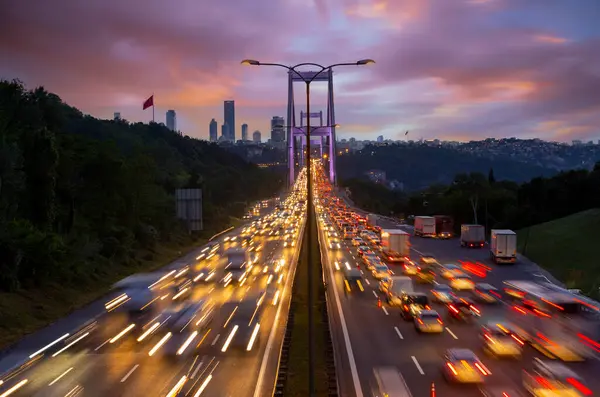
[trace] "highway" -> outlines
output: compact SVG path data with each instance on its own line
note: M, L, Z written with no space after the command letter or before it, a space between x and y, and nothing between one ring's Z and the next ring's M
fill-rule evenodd
M222 283L227 272L223 252L229 248L241 246L242 227L224 234L207 245L198 249L163 269L167 280L186 279L185 295L165 294L152 304L159 309L135 316L117 308L108 314L105 307L114 298L113 294L17 344L5 357L5 366L26 355L34 356L27 365L5 374L0 382L0 396L145 396L240 396L244 397L272 395L275 382L291 294L292 284L300 248L305 216L288 220L293 226L294 247L284 247L282 235L259 234L260 228L270 231L265 225L257 227L249 240L259 255L245 282ZM170 309L209 301L214 310L204 325L180 333L168 325ZM243 315L241 306L257 307L252 317L258 325L256 335L244 337L243 348L234 348L237 338L242 338L241 328L231 333L231 324ZM212 280L191 282L208 270L216 275ZM212 258L206 255L207 247L221 246ZM202 311L188 322L185 327L206 312ZM55 340L60 340L40 353L36 353ZM271 219L286 219L280 214Z
M333 337L340 396L373 396L374 367L395 366L403 376L413 397L431 395L431 389L434 384L436 396L482 396L481 387L466 387L448 384L442 377L443 353L450 348L466 348L475 352L491 372L483 388L504 392L511 396L525 394L522 384L522 370L530 368L534 357L543 357L537 351L529 347L525 349L522 360L500 360L484 354L477 324L445 323L445 331L441 334L417 334L413 322L402 319L399 308L388 306L378 288L378 281L373 278L349 240L342 240L342 249L331 250L327 244L328 238L320 222L319 238L326 281L329 313ZM501 288L503 280L537 280L540 271L531 263L497 266L488 261L489 250L461 248L458 239L440 240L411 237L411 257L417 259L421 253L433 254L440 263L456 263L460 260L483 263L493 269L483 277L471 275L475 282L484 282ZM600 391L600 363L597 358L584 363L573 363L567 364L586 380L586 386L596 393ZM344 283L343 272L336 269L336 261L341 269L347 261L352 267L359 266L364 278L362 291L354 285L349 293ZM503 318L508 310L512 310L511 305L503 302L498 305L478 305L485 319ZM382 229L397 229L406 227L384 219L381 224ZM432 286L416 284L417 291L428 293ZM445 318L445 307L434 303L432 308L437 311ZM391 265L390 269L399 276L402 272L400 266ZM437 277L439 283L448 283L444 279ZM467 291L458 294L469 296ZM382 302L379 308L378 299Z

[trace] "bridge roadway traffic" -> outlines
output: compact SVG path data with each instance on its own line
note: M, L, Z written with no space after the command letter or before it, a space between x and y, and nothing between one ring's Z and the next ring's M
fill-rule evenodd
M327 288L327 294L340 392L341 396L373 396L373 369L382 366L394 366L401 372L413 396L425 396L430 394L433 383L437 397L454 396L481 396L481 389L451 385L444 381L441 371L443 353L450 348L467 348L475 352L492 373L482 388L499 388L507 392L516 390L525 395L521 381L522 369L529 368L534 357L543 357L531 348L526 348L521 361L509 360L500 360L486 356L483 352L476 324L447 324L443 334L418 334L411 323L402 319L398 308L382 303L382 308L378 307L378 298L385 302L378 289L378 283L363 264L354 247L345 239L340 250L331 250L326 242L327 238L320 222L319 236ZM503 281L512 279L533 280L540 276L534 264L520 264L504 266L493 265L488 258L489 252L486 248L480 249L461 248L457 239L441 240L411 237L412 255L415 259L422 253L434 254L439 263L455 263L459 260L479 261L493 268L484 279L473 275L474 282L485 282L500 288ZM360 265L364 280L364 292L354 287L349 294L345 289L342 272L335 270L335 261L343 265L347 261L353 266ZM600 364L596 358L585 363L568 364L586 380L588 388L596 392L600 391ZM501 318L510 307L504 302L500 305L479 305L483 318ZM385 229L396 229L405 227L385 219L381 226ZM432 308L445 318L444 306L433 303ZM429 292L430 286L415 284L418 292ZM390 266L396 274L401 274L400 266ZM445 282L438 276L438 282Z
M297 262L303 227L299 227L295 248L284 248L279 238L264 237L261 264L273 258L283 258L286 262L283 279L273 278L267 290L267 274L259 274L254 282L246 286L225 288L214 283L194 285L192 300L199 300L209 296L218 306L228 301L239 301L258 297L261 291L267 291L257 344L251 352L228 349L223 353L221 349L228 335L223 327L230 313L218 312L209 326L198 335L200 342L192 354L177 357L163 353L169 342L150 357L149 352L166 332L157 332L141 342L136 340L142 333L142 321L113 344L109 341L128 327L130 320L123 314L100 315L88 335L55 357L51 356L69 344L62 341L46 351L43 358L31 366L1 379L0 390L2 396L23 381L27 382L8 396L115 396L171 396L257 396L272 395L277 373L279 358L291 293L291 286ZM14 347L4 363L11 363L16 358L31 354L67 332L71 332L85 320L94 318L104 311L104 300L93 304L61 322L25 339ZM203 246L170 265L166 269L181 269L185 264L196 263L196 258L204 247ZM222 244L227 237L237 236L242 232L239 228L220 237L218 241ZM84 335L89 330L83 329L78 335Z

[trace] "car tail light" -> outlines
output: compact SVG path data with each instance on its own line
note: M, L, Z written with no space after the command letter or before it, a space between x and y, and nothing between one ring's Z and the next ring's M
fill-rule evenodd
M587 396L591 396L593 394L592 391L582 384L577 380L573 378L567 378L566 381L573 386L579 391L583 394Z
M431 310L431 307L428 305L426 305L425 308L427 310Z
M405 311L408 311L409 310L409 306L408 305L404 305L403 307Z
M484 376L491 375L491 373L483 364L479 363L474 363L475 366Z
M493 344L497 343L492 339L490 335L486 334L485 337L485 338Z
M476 307L471 305L470 307L472 311L473 309L473 311L478 314L482 314L481 313Z
M437 322L441 325L443 325L443 321L439 318L438 317Z
M458 309L456 309L453 305L449 305L449 309L454 312L458 314L459 313Z
M524 342L519 339L518 337L513 334L511 334L511 337L516 341L522 346L524 345Z
M419 324L424 325L423 321L420 319L418 319Z
M447 364L446 364L448 367L456 377L458 374L454 367L451 363L447 362Z

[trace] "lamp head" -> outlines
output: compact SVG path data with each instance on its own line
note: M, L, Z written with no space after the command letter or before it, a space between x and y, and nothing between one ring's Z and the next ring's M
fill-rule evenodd
M361 65L366 65L375 64L375 61L372 59L363 59L356 62L356 64L360 66Z
M258 66L260 65L260 62L256 60L249 59L245 59L241 61L242 66L243 65Z

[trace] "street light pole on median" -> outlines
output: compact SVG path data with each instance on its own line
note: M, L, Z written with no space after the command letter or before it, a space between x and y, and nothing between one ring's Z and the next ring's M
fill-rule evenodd
M368 65L376 62L371 59L364 59L351 63L340 63L324 66L314 63L301 63L294 66L289 66L276 63L263 63L256 60L248 59L241 61L242 65L259 66L269 66L282 67L295 74L306 84L306 106L307 116L306 137L307 163L306 167L307 173L307 236L307 246L306 244L308 287L308 324L309 330L308 334L309 344L309 396L313 397L316 392L314 377L315 350L314 341L314 316L313 312L314 300L312 262L312 236L313 204L311 167L310 120L310 83L323 72L328 71L338 66L357 66ZM320 69L311 78L306 78L296 69L303 66L313 66ZM331 146L335 142L330 142ZM293 162L293 158L288 160Z

